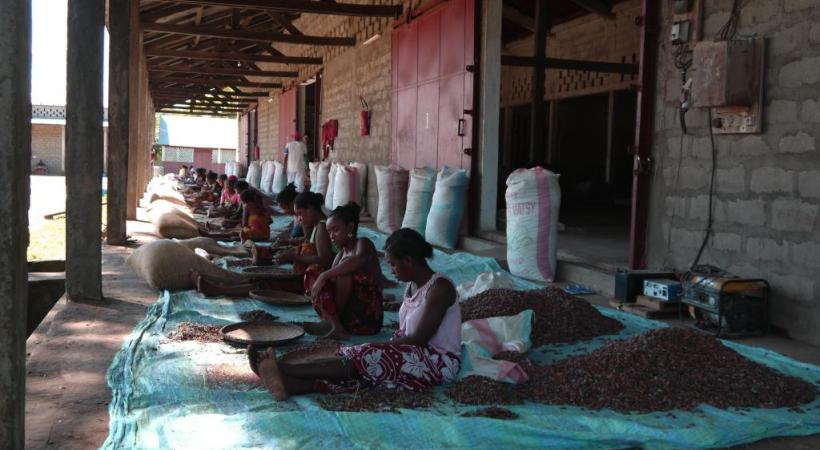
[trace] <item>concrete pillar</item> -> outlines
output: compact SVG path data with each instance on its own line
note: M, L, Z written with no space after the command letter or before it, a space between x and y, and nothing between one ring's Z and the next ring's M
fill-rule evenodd
M109 25L110 45L109 49L108 142L108 157L107 164L108 180L107 211L107 243L113 245L125 244L127 233L126 226L127 222L128 168L130 124L130 92L131 12L132 0L109 0Z
M142 109L140 105L142 98L140 94L141 82L141 70L140 65L141 57L142 35L140 31L138 2L134 1L131 5L130 23L129 78L129 139L127 159L127 168L130 176L125 182L127 186L126 201L126 217L130 220L135 220L141 193L139 187L139 158L144 152L140 145Z
M502 6L503 2L494 0L482 0L482 15L480 84L479 157L480 197L479 230L495 230L497 226L496 216L498 188L500 100Z
M29 178L31 159L31 115L30 92L31 60L31 0L3 0L0 4L0 64L0 153L0 189L4 193L0 198L0 261L0 416L0 449L24 449L25 358L27 286L26 252L28 243L28 223L27 216L30 192Z
M68 13L66 109L66 290L69 300L102 300L101 271L101 179L103 167L103 48L105 0L68 0Z

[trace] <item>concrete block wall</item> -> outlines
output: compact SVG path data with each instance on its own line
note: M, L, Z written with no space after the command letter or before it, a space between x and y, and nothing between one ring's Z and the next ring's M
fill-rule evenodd
M270 102L265 98L259 98L257 109L258 144L260 148L260 158L264 160L271 160L276 159L283 160L282 152L278 144L279 122L279 105L278 98L271 98Z
M32 168L41 160L45 163L51 175L59 175L63 174L62 160L63 158L63 125L51 124L32 124L31 129L31 166Z
M765 74L765 92L764 133L757 135L715 136L717 163L714 204L714 232L701 261L722 267L740 276L767 278L773 286L772 322L795 338L820 345L820 188L820 29L820 3L812 0L750 0L745 3L740 20L739 35L759 34L767 39L767 58ZM692 110L686 115L690 134L683 137L678 122L677 99L680 93L680 75L673 65L670 46L665 38L669 35L670 2L662 2L662 10L653 150L655 162L652 185L648 243L650 268L671 267L684 271L692 262L703 237L708 215L711 144L707 127L709 114L704 110ZM704 14L704 38L713 38L727 19L732 1L708 2Z
M637 63L640 35L635 19L641 15L640 0L630 0L617 3L613 6L614 18L605 18L592 14L557 25L551 29L547 39L547 53L548 57L610 62ZM561 70L548 70L546 74L545 98L549 99L585 95L626 88L635 81L635 77L630 75L606 74ZM502 72L501 102L504 107L530 103L532 96L532 73L531 68L503 66ZM503 54L519 56L532 56L534 49L534 40L532 36L525 39L511 43L502 49Z
M331 159L335 161L352 162L362 162L368 165L368 188L366 204L367 211L374 217L377 211L378 196L374 166L389 163L391 140L391 34L393 18L349 17L325 15L304 15L293 22L305 34L329 36L356 36L357 42L356 47L321 47L290 45L276 45L277 49L288 55L299 56L321 56L324 60L324 66L291 66L288 70L298 70L300 77L289 82L294 84L309 78L322 70L321 114L318 125L332 119L339 120L339 129ZM265 159L267 145L263 137L264 123L273 125L267 136L275 144L278 138L278 92L273 92L273 102L260 101L258 109L261 153ZM362 109L360 97L365 99L371 113L370 135L359 136L359 113ZM405 8L418 6L421 0L385 1L357 0L348 3L379 4L404 4ZM262 65L268 70L285 69L285 65ZM362 44L378 33L378 38L367 45ZM314 139L320 140L322 136L318 132Z

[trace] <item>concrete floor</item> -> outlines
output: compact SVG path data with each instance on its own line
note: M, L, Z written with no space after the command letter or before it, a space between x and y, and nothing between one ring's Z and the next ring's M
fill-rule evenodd
M132 250L128 248L105 246L103 259L104 291L107 301L99 304L75 303L61 300L27 342L26 449L77 449L98 448L108 435L108 407L110 392L105 381L105 374L115 354L138 322L144 317L146 307L156 301L158 293L137 278L125 263L125 259ZM746 340L747 344L768 348L802 361L820 364L820 349L804 344L774 336ZM820 449L820 435L807 437L772 439L736 448L757 450L790 449ZM142 222L129 222L129 234L142 242L155 239L150 224ZM593 303L608 306L608 298L598 295L584 297Z

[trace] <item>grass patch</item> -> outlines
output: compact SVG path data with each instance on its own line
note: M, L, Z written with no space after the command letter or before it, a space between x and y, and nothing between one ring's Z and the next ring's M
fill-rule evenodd
M46 220L43 224L29 230L29 245L27 251L27 261L54 260L65 260L66 230L66 222L65 213L54 216L51 220ZM107 215L106 196L102 196L102 236L105 237Z

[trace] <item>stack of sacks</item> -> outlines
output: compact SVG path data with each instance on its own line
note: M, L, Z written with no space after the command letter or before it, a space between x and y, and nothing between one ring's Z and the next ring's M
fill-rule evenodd
M413 229L423 236L425 235L426 225L432 202L435 187L436 173L430 167L415 169L411 172L409 185L407 193L407 200L406 207L401 227Z
M460 169L452 169L445 166L438 173L431 205L425 228L425 238L429 243L447 248L455 248L462 222L466 205L466 196L469 176L467 171Z
M400 228L404 217L407 200L407 196L409 177L409 172L395 165L389 166L375 166L375 171L377 180L378 194L377 225L378 229L388 234L393 232Z
M195 252L180 243L170 240L159 240L144 245L136 249L128 259L128 263L140 277L144 279L151 287L162 290L195 289L188 274L191 269L211 279L226 283L240 283L248 281L246 277L219 267L194 253Z
M358 197L350 199L356 202L361 208L363 212L367 210L366 204L367 188L368 168L366 164L357 162L352 162L349 166L357 171L358 193Z
M318 171L320 164L319 162L309 162L308 167L309 165L309 172L310 192L315 192L314 189L317 183Z

